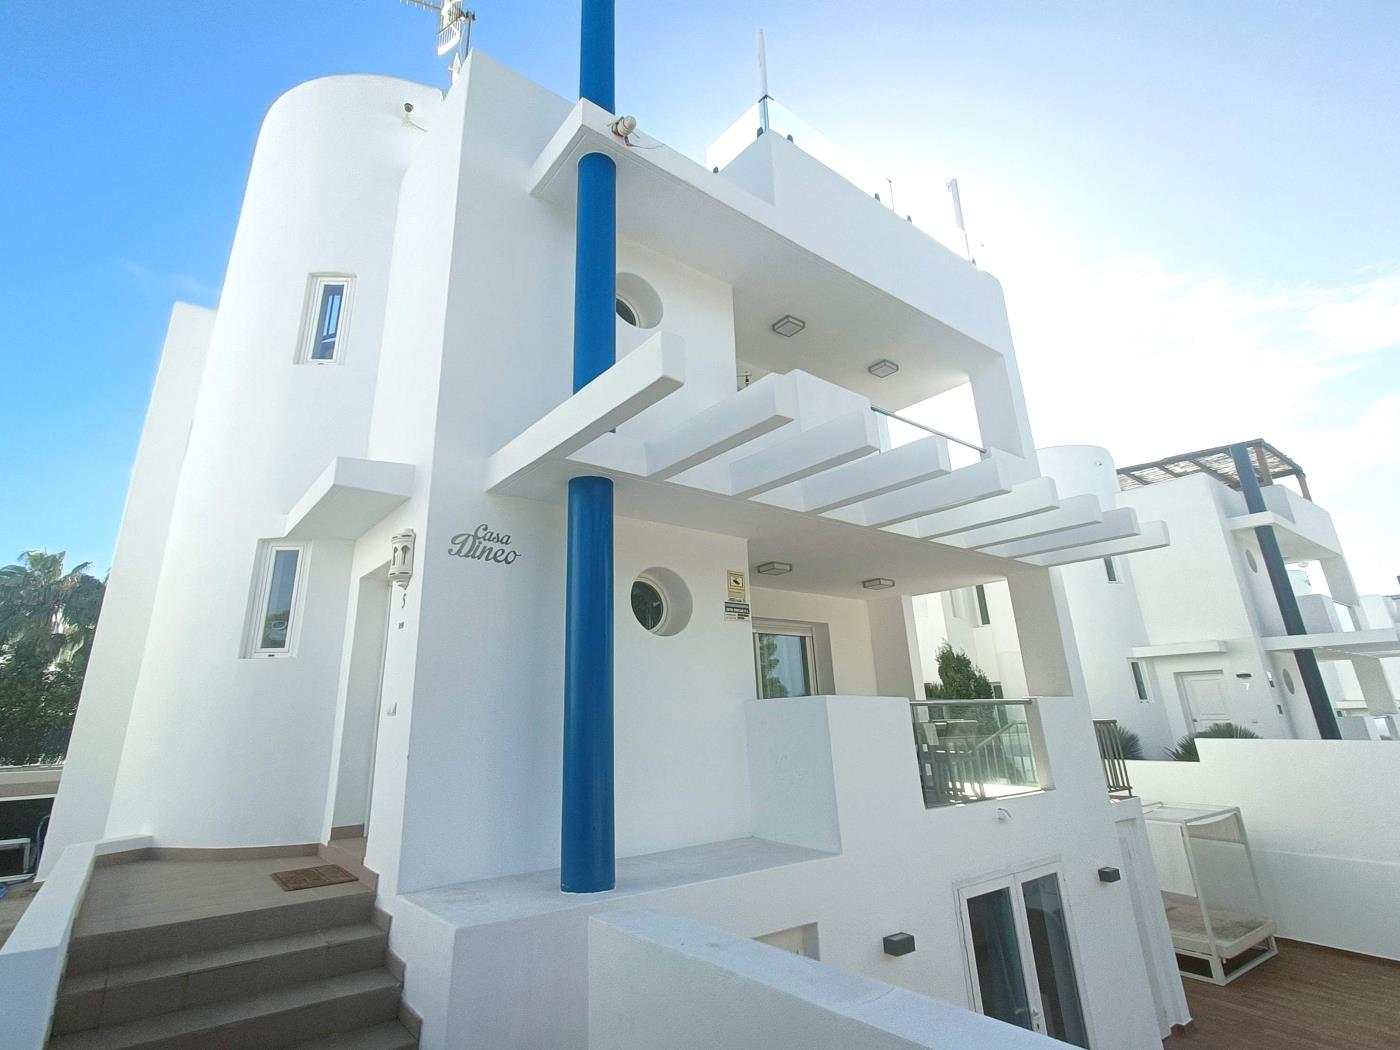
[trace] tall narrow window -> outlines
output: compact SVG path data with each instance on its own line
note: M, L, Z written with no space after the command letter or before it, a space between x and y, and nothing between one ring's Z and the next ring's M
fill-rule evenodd
M1108 582L1113 583L1119 582L1119 578L1113 558L1110 556L1103 559Z
M975 587L979 621L980 625L990 625L990 620L989 609L987 597L984 585L979 584Z
M304 323L302 343L297 360L315 363L332 363L342 358L348 325L351 284L350 278L343 276L320 275L312 278L309 290Z
M1140 702L1145 702L1149 699L1144 677L1141 666L1137 661L1130 661L1130 667L1134 682L1137 698Z
M252 652L256 655L273 655L286 654L290 650L297 607L302 560L302 549L298 547L274 546L266 549L265 555L260 564L262 575L255 602L252 629Z

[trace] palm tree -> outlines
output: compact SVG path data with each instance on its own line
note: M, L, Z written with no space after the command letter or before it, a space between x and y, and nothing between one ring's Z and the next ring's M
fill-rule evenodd
M85 668L92 642L105 588L103 582L87 573L90 563L84 563L64 572L65 552L51 554L45 551L30 550L22 553L16 563L0 568L0 651L13 651L21 647L39 652L50 665L66 663L78 670Z

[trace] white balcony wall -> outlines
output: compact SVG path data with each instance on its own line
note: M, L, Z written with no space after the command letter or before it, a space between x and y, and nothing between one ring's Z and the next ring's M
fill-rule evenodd
M137 685L170 524L171 506L178 488L185 452L185 439L193 419L214 320L214 312L187 304L174 306L132 476L107 585L101 623L85 675L84 688L69 745L62 784L55 801L39 877L46 877L67 845L104 838L134 694Z
M1201 740L1199 763L1130 763L1130 777L1143 798L1183 804L1240 806L1266 902L1281 936L1391 959L1400 959L1400 917L1389 904L1400 891L1400 829L1393 817L1400 800L1400 749L1391 742L1351 740ZM1340 888L1333 892L1320 891L1323 886Z
M771 841L744 840L621 863L618 893L561 899L550 872L410 894L393 928L397 946L408 961L407 1001L424 1014L423 1050L459 1045L526 1045L544 1050L582 1045L588 1022L588 920L614 910L644 908L675 914L749 938L815 923L819 958L834 966L965 1008L972 1000L954 891L958 884L1048 862L1057 864L1073 927L1073 945L1093 1045L1101 1050L1142 1050L1160 1038L1128 885L1099 883L1097 867L1124 864L1084 701L1054 698L1041 704L1041 719L1053 768L1055 790L991 803L927 810L922 803L906 699L839 696L751 702L748 706L751 779L755 786L755 833ZM918 949L900 959L883 954L881 938L896 930L914 934ZM452 972L446 985L413 962L420 948L437 974ZM840 854L824 857L802 848L829 850L839 840ZM749 857L770 859L757 868L743 863ZM999 804L1011 819L998 819Z

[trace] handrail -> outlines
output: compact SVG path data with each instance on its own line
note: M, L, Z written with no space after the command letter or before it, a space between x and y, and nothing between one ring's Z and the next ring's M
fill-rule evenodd
M988 454L988 450L981 446L887 410L871 405L872 411L935 435L977 452L984 457Z

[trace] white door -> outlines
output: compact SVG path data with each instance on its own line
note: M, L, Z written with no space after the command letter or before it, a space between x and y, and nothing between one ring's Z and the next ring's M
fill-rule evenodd
M1224 686L1224 674L1220 671L1186 673L1179 675L1186 706L1186 712L1194 734L1214 724L1232 721Z
M961 910L974 1007L987 1016L1081 1047L1089 1045L1067 908L1064 901L1057 869L1041 867L966 887L960 891Z

